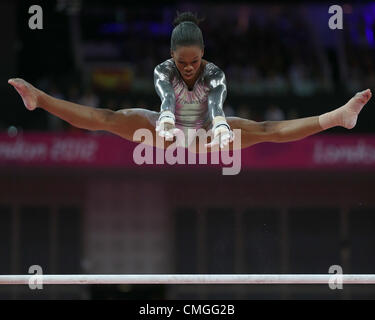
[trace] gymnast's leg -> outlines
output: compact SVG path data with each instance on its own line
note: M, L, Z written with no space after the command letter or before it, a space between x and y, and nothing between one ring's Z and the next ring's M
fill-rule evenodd
M147 129L152 137L152 141L143 141L147 144L167 147L173 142L165 141L159 137L155 130L155 125L160 113L144 109L138 108L130 109L126 109L115 111L109 109L95 108L81 105L55 98L34 87L29 83L21 79L10 79L8 82L15 88L22 98L27 109L32 110L36 108L41 108L66 121L73 126L83 129L94 131L99 130L107 131L120 136L128 140L133 141L134 133L139 129ZM158 144L156 141L158 138Z
M343 106L332 111L321 115L298 119L279 121L271 121L257 122L250 120L234 117L227 117L228 123L232 129L241 129L241 148L246 148L257 143L264 142L275 142L277 143L295 141L336 126L341 126L351 130L356 124L358 115L363 107L369 100L372 96L371 91L368 89L358 93ZM233 148L233 143L231 143L230 148Z

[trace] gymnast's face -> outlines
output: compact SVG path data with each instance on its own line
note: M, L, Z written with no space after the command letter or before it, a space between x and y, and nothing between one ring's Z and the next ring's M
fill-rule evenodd
M194 80L199 73L201 65L204 52L199 46L177 46L176 51L171 51L171 55L181 75L185 81L190 81Z

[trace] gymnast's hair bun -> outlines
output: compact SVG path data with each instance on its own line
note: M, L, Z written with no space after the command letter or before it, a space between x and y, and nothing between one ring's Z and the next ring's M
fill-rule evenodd
M173 23L174 27L184 22L192 22L198 26L199 26L200 22L204 20L205 19L199 19L197 16L197 14L195 14L189 11L190 12L183 12L181 13L177 12L177 17L175 18Z

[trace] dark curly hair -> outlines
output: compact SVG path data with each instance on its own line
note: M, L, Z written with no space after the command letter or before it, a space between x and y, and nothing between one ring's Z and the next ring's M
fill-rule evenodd
M196 14L189 12L177 13L177 16L174 21L173 24L175 27L172 32L171 41L171 50L176 50L177 46L187 46L196 45L203 49L204 47L203 36L200 28L199 27L199 23L205 19L199 19Z

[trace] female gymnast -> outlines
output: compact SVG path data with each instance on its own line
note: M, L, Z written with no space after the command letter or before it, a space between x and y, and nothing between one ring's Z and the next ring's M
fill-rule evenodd
M199 21L196 16L188 11L177 16L171 38L171 58L160 64L154 69L154 82L156 91L161 99L160 113L140 108L114 110L89 107L54 98L21 79L12 79L8 81L20 94L27 109L32 110L38 107L43 109L79 128L90 130L104 130L120 136L133 142L133 135L137 129L149 129L153 135L153 143L155 147L157 138L162 141L165 148L172 144L179 131L187 133L188 129L199 129L212 130L213 137L205 146L205 152L213 150L214 146L223 148L229 145L229 150L234 148L232 129L241 129L241 141L240 148L246 148L261 142L286 142L295 141L336 126L340 126L350 129L356 125L358 114L371 97L370 88L358 93L341 107L321 115L291 120L258 122L237 117L224 117L223 106L227 91L225 76L222 70L212 63L202 59L204 52L204 46L202 33L198 25ZM186 139L186 147L200 142Z

